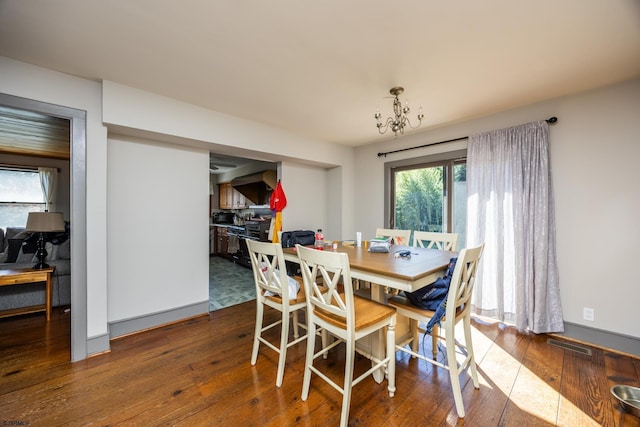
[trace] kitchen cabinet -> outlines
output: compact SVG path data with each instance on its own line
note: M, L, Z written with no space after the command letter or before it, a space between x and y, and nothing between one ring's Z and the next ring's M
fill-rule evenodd
M245 196L241 193L234 189L230 182L228 183L223 183L219 184L219 205L221 209L242 209L247 208L248 202Z
M236 190L232 187L232 196L233 208L236 209L243 209L248 207L248 201L243 194Z
M230 183L220 183L219 186L219 207L222 209L232 209L232 187Z
M216 231L215 232L215 254L221 256L228 257L229 255L227 250L228 248L228 244L227 227L215 227Z

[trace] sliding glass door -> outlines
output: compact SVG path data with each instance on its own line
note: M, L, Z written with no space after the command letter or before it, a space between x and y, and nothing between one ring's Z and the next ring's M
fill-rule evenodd
M465 247L466 207L466 159L461 159L443 161L391 168L391 201L390 224L391 228L439 232L455 232L460 234L459 248Z

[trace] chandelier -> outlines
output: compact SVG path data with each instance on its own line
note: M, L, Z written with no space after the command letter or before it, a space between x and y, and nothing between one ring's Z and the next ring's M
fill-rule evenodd
M415 129L419 127L424 116L422 112L422 107L420 107L417 117L418 123L414 127L407 115L410 111L407 101L403 107L398 97L405 90L401 87L394 87L390 90L390 94L394 96L393 106L394 116L386 118L386 123L384 123L380 120L382 116L378 107L374 117L377 121L376 125L380 134L385 134L390 129L394 132L396 139L400 133L400 135L404 134L405 127L408 125L410 128Z

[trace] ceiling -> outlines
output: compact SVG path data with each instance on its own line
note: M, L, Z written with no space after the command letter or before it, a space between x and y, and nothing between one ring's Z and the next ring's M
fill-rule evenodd
M389 89L397 85L406 88L400 100L409 102L415 114L421 105L425 115L420 131L640 77L640 0L567 0L399 1L201 0L32 0L0 0L0 55L93 80L109 80L287 130L306 137L356 146L391 138L377 133L373 116L378 105L384 118L392 113Z
M0 154L12 154L43 157L66 160L70 160L70 120L50 116L34 112L16 109L0 105Z
M221 174L235 170L237 168L244 166L253 162L252 160L245 158L236 157L232 156L228 156L216 153L210 153L210 174Z

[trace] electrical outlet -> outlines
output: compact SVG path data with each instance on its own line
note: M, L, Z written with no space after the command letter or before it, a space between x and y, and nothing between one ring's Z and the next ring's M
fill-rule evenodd
M587 307L583 307L583 319L587 321L595 321L595 310L592 308Z

